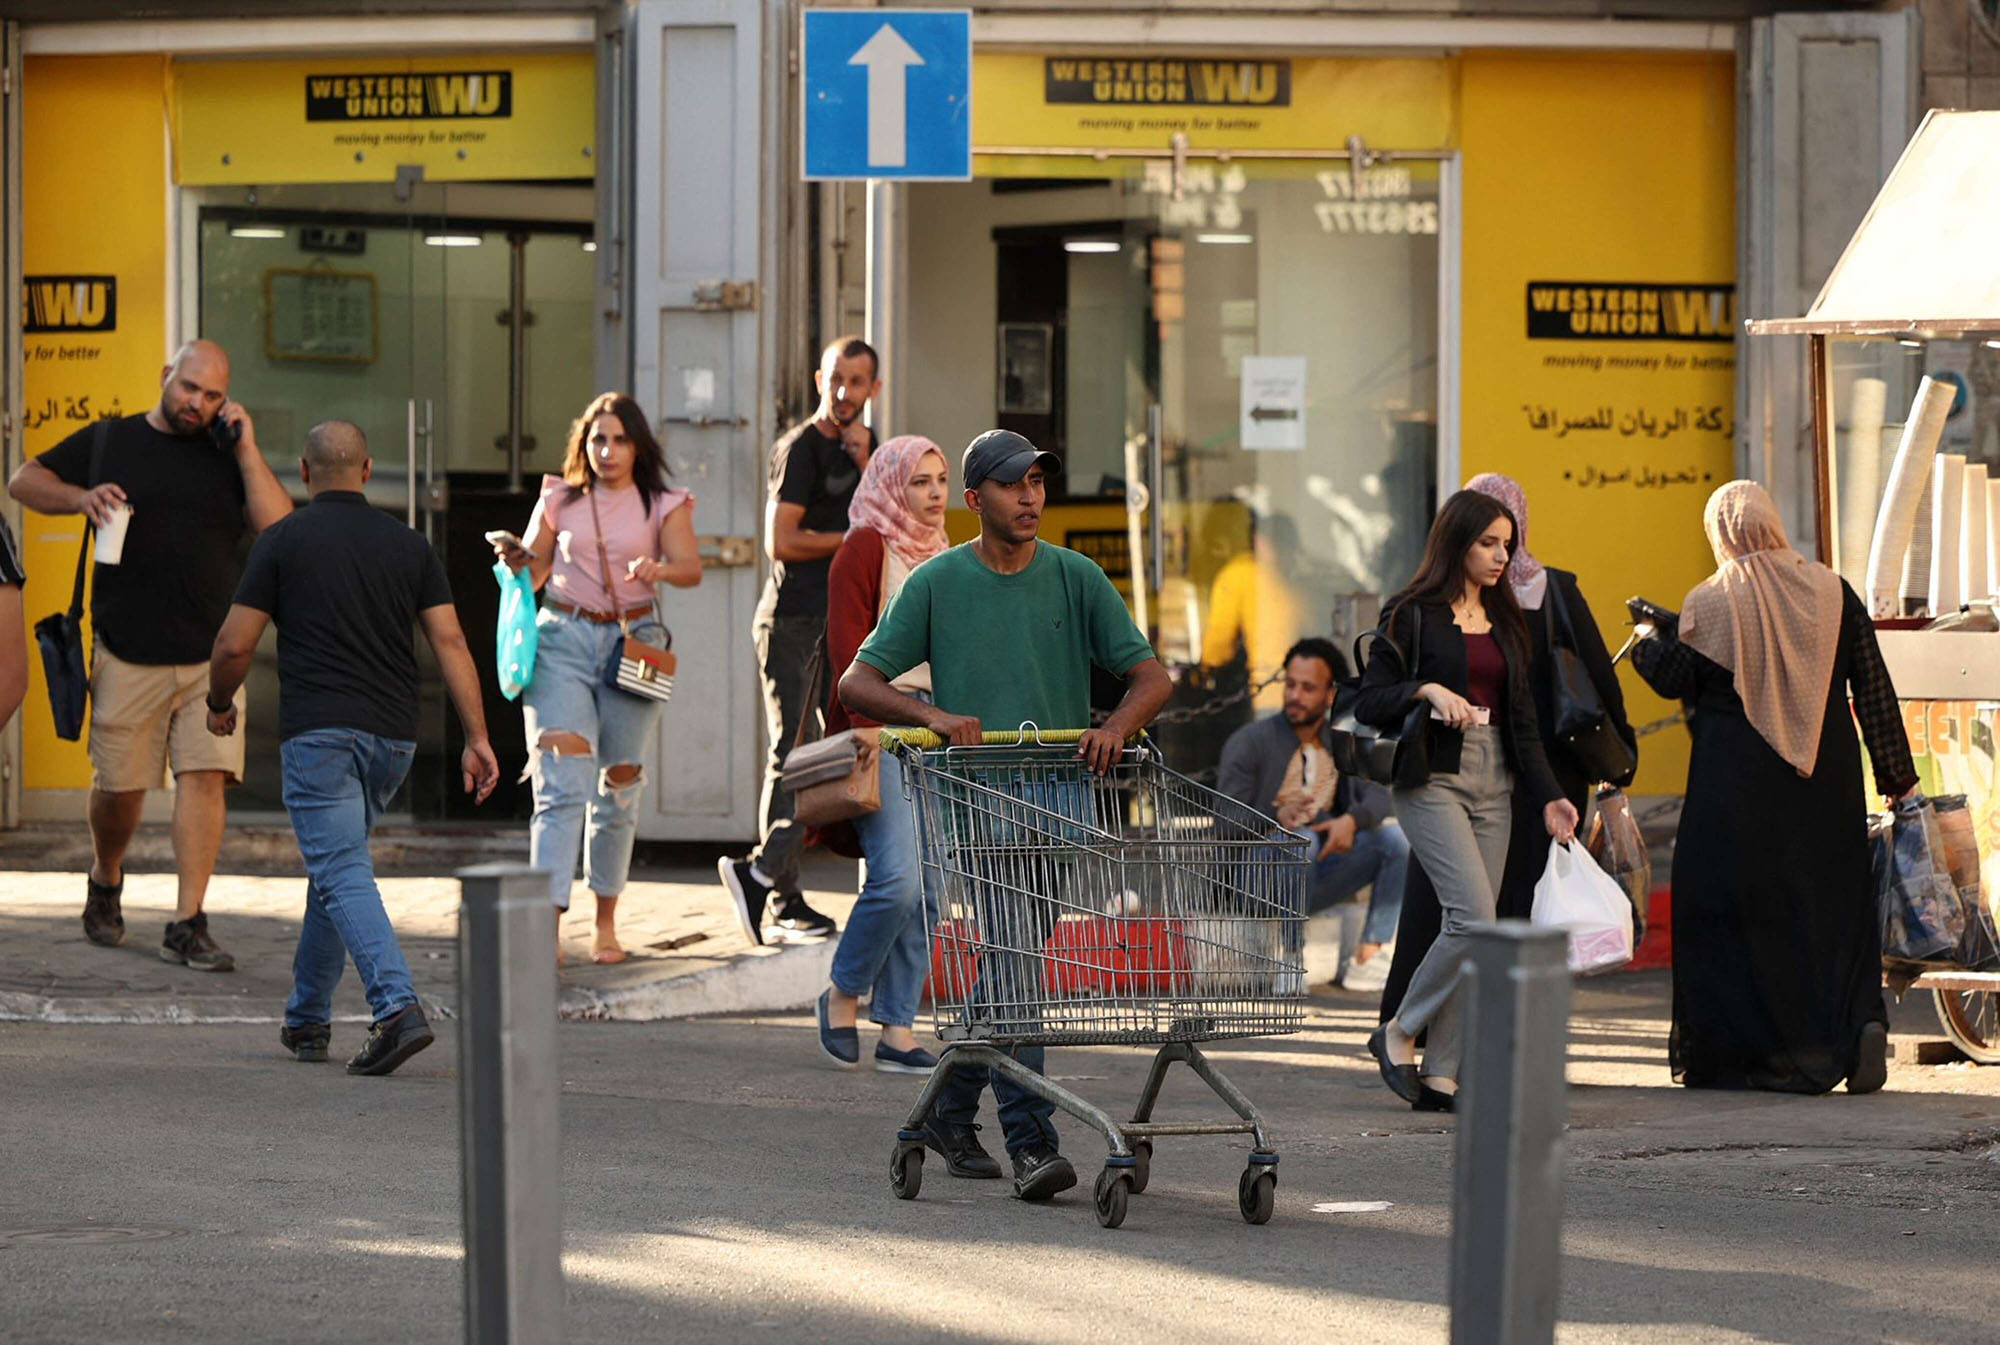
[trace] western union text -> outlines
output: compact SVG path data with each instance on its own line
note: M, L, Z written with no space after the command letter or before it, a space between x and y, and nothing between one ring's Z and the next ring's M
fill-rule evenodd
M1290 61L1209 61L1174 59L1080 59L1050 58L1045 61L1045 100L1052 104L1131 105L1185 105L1288 106L1290 102Z
M504 71L486 71L377 75L307 75L306 80L306 121L343 121L417 119L493 118L511 116L511 74Z
M1633 282L1530 281L1526 288L1526 326L1529 339L1605 340L1733 341L1735 321L1735 294L1733 285L1683 286Z

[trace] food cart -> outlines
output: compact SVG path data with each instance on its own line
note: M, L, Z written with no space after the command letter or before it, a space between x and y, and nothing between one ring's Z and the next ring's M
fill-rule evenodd
M2000 630L1993 617L2000 586L2000 112L1932 112L1914 136L1805 317L1749 321L1752 336L1805 335L1809 343L1817 555L1855 586L1876 619L1879 642L1899 694L1923 786L1933 797L1965 794L1977 847L1980 890L1990 908L2000 893L2000 779L1996 779L1996 711L2000 711ZM1932 990L1945 1034L1974 1061L2000 1064L2000 974L1928 969L1909 988Z

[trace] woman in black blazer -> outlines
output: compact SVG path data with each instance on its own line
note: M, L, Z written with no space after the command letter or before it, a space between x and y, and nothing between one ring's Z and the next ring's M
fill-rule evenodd
M1555 696L1551 635L1578 653L1617 733L1637 755L1636 736L1630 726L1612 659L1574 573L1541 564L1526 548L1527 503L1521 487L1509 477L1485 472L1467 481L1467 488L1492 496L1506 506L1523 528L1509 564L1506 579L1524 613L1532 646L1531 683L1540 739L1561 792L1583 816L1593 782L1559 744L1554 734ZM1380 1015L1385 1022L1401 1000L1414 971L1437 936L1442 915L1435 889L1420 864L1410 865L1393 956L1384 987ZM1500 918L1528 918L1546 859L1546 847L1533 801L1516 792L1512 839L1496 908ZM1629 775L1608 783L1629 784Z
M1500 501L1475 491L1460 491L1447 500L1433 524L1418 573L1389 603L1384 628L1394 650L1378 640L1371 646L1354 711L1361 720L1387 730L1402 726L1417 703L1426 703L1430 774L1425 784L1393 790L1396 815L1420 864L1430 874L1444 912L1439 935L1416 969L1394 1015L1368 1039L1369 1048L1391 1090L1420 1109L1451 1110L1461 1045L1458 980L1466 954L1466 926L1493 918L1512 833L1516 787L1534 805L1547 835L1571 839L1580 814L1561 793L1542 746L1529 679L1530 635L1511 588L1503 580L1518 531L1513 515ZM1421 1075L1416 1063L1415 1035L1429 1033Z

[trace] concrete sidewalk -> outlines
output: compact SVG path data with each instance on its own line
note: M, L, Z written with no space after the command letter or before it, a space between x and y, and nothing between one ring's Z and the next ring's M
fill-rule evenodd
M172 872L130 872L122 901L128 931L124 945L109 950L87 942L80 926L85 884L81 867L67 871L0 870L0 1019L82 1023L253 1023L278 1021L291 986L291 967L305 888L301 877L218 874L205 902L213 937L237 959L233 973L203 973L161 960L158 948L176 896ZM833 942L754 948L747 943L711 864L683 857L671 865L642 867L620 902L619 930L630 959L619 966L597 967L588 960L594 901L582 888L562 926L564 964L559 973L560 1012L564 1018L649 1020L717 1013L755 1013L802 1008L825 986ZM445 1017L453 1015L457 989L458 884L451 877L382 877L384 897L424 1005ZM844 924L854 899L856 865L815 853L804 872L809 901ZM445 846L430 845L424 857L433 873L499 857L483 846L461 846L454 859ZM351 967L336 998L336 1018L365 1022L369 1012Z

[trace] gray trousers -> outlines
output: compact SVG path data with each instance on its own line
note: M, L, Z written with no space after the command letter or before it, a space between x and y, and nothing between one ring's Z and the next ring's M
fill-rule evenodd
M1440 934L1414 972L1394 1019L1411 1036L1428 1029L1422 1074L1457 1079L1462 1049L1462 1000L1458 985L1469 947L1465 929L1473 923L1494 920L1510 839L1513 779L1506 763L1500 728L1488 725L1466 729L1458 773L1435 775L1421 788L1393 790L1394 810L1413 851L1436 890L1442 911Z
M753 637L761 671L769 744L761 798L763 829L761 843L748 857L772 882L778 893L796 892L799 887L799 867L806 829L793 819L793 797L779 786L782 767L799 729L809 693L805 683L808 661L826 625L822 618L783 616L762 618L753 625Z

